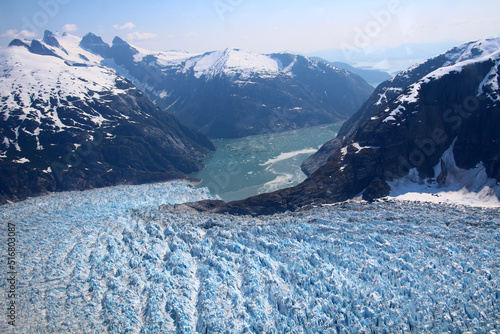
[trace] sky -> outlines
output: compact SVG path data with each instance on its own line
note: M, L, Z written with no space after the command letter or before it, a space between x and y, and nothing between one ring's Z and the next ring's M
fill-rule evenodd
M140 1L126 0L0 0L0 46L6 46L14 38L42 38L44 30L66 32L82 37L90 31L102 37L109 44L114 36L118 36L139 47L158 51L181 50L198 53L231 47L262 53L289 51L310 55L317 54L326 57L342 57L359 62L381 50L388 52L407 43L432 46L437 49L477 39L500 36L500 0L453 1L431 0L357 0L353 1L321 0L147 0ZM405 47L407 58L419 58Z

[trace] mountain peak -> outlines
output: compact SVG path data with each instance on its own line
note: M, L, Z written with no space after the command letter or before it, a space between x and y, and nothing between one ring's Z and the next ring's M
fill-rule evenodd
M254 73L265 73L268 75L276 76L279 72L279 67L277 61L266 55L256 54L243 50L227 48L223 50L208 52L200 56L194 57L186 61L184 71L193 70L197 78L203 76L212 77L223 73L228 74L240 73L244 76L248 76Z
M116 63L120 65L134 63L134 55L139 54L138 50L134 48L120 37L116 36L112 42L111 50L111 54Z
M92 33L87 33L82 39L79 45L83 48L93 53L101 56L104 58L109 58L110 56L111 47L106 43L102 39L102 38Z
M56 47L60 48L60 45L58 41L52 32L48 30L45 30L44 35L44 37L42 41L46 44L50 46Z
M8 47L20 46L24 47L28 50L30 49L29 45L28 45L19 39L14 39L9 43Z
M119 37L117 36L115 36L112 42L112 44L113 46L118 45L124 45L131 46L128 43Z

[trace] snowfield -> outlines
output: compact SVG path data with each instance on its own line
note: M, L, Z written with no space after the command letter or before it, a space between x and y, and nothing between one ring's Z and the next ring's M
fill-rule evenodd
M5 252L8 222L16 224L17 296L18 311L15 329L8 325L5 310L2 329L17 333L47 333L51 332L94 333L379 333L423 332L454 333L460 332L497 333L500 329L500 211L496 208L483 208L441 204L402 202L383 202L371 204L347 203L317 208L308 211L255 218L218 215L196 214L180 206L163 205L210 198L207 189L196 189L186 183L174 182L154 185L115 187L82 192L61 193L0 207L2 223L2 244ZM6 271L4 262L0 287L6 292Z

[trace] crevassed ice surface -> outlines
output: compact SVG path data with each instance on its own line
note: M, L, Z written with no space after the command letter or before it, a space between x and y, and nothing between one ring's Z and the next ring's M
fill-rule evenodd
M18 305L17 333L71 332L76 333L243 333L327 333L462 332L497 332L500 326L500 213L498 209L402 202L366 204L348 203L259 218L198 214L161 206L211 197L205 189L194 189L184 183L176 182L153 185L116 187L83 192L62 193L1 207L2 235L5 244L7 221L17 224ZM6 279L1 276L2 289L6 291Z

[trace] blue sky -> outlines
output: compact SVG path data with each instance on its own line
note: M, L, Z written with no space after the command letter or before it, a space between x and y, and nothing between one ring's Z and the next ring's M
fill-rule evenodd
M316 0L309 1L289 0L161 0L134 1L130 0L2 0L0 4L0 45L5 46L15 37L41 38L45 29L53 31L66 31L81 37L89 31L99 35L108 43L117 35L138 46L156 50L184 50L194 52L201 52L232 47L265 53L281 51L291 51L308 54L327 49L361 49L381 47L396 47L404 43L428 43L459 42L500 35L500 0L453 1L407 0L358 1Z

